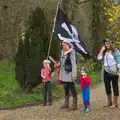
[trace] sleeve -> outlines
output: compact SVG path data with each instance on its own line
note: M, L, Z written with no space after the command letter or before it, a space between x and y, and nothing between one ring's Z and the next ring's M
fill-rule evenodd
M88 76L85 80L86 83L89 84L91 83L91 78L89 77Z
M55 64L54 65L55 70L56 68L60 68L61 63L62 61L62 57L63 51L61 51L60 60L58 62L57 60Z
M43 68L41 71L41 76L44 80L45 78L45 72Z
M77 79L76 84L80 84L80 80L78 80Z
M119 70L120 73L120 51L117 49L116 49L114 54L116 62L117 62L117 66Z
M60 62L56 62L54 65L54 67L55 69L60 67Z
M72 67L72 77L73 79L77 77L77 73L76 64L76 60L75 51L72 51L70 55Z
M99 60L102 60L103 58L103 56L97 56L98 61Z
M80 78L77 80L76 81L77 84L81 84L81 82Z

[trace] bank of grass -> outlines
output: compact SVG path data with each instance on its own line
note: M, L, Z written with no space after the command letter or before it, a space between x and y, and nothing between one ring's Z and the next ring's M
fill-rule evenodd
M4 60L5 61L0 61L0 108L8 107L12 107L26 104L33 103L37 102L42 103L42 86L43 84L40 85L34 89L32 93L27 93L27 94L22 91L19 86L15 79L14 64L13 62L9 62ZM63 90L63 86L58 84L57 81L54 80L52 84L53 94L53 100L55 100L59 98L64 94ZM92 79L93 82L95 83L100 80L100 76L99 72L91 72L90 75ZM79 92L80 87L78 86L80 85L76 85L76 86Z

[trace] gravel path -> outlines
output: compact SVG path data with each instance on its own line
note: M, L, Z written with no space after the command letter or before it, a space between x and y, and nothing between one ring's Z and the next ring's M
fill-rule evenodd
M115 110L110 110L112 109L102 107L105 102L105 98L104 85L102 84L91 90L91 107L92 111L88 113L83 113L85 112L80 111L81 106L82 108L82 102L80 94L79 96L79 105L77 110L73 111L69 110L70 109L60 110L59 108L63 102L63 100L56 101L53 106L47 106L45 107L41 106L37 106L25 108L18 109L14 110L4 111L0 111L0 120L120 120L120 108L118 108Z

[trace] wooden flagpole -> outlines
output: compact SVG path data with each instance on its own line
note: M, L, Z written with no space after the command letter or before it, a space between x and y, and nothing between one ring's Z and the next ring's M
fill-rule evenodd
M53 27L52 28L52 32L50 38L49 47L48 47L47 60L48 60L49 55L51 46L52 40L53 35L55 26L56 18L58 13L59 5L60 7L60 2L58 2L56 12L54 19Z
M51 46L52 40L53 35L55 26L56 18L58 13L59 5L60 7L60 2L58 2L57 5L56 13L54 19L54 21L51 34L50 37L49 47L48 47L47 60L48 60ZM45 81L43 85L44 85L44 92L45 90Z

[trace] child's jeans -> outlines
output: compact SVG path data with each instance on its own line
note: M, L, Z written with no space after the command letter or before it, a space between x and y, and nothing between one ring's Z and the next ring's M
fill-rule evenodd
M48 97L48 101L51 102L52 102L52 86L51 81L50 81L43 83L43 102L46 103L47 101L47 95Z
M84 105L90 105L90 88L82 88L82 96Z

